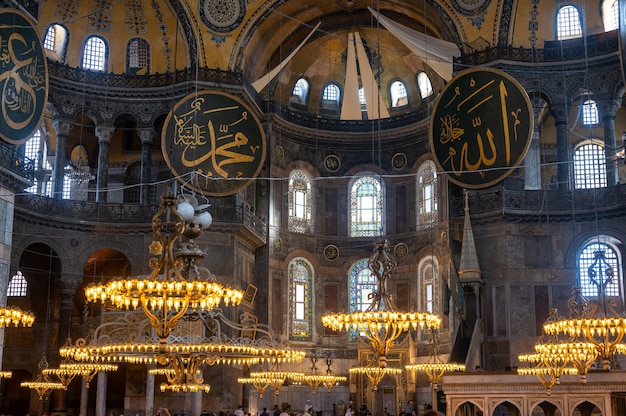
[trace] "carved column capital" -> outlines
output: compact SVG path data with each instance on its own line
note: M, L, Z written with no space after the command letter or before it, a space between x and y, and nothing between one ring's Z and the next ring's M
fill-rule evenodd
M104 142L106 143L110 143L110 141L115 131L115 127L101 126L95 128L95 135L97 136L100 143Z
M137 129L137 132L139 137L142 144L142 145L147 144L152 144L156 135L156 131L152 128L139 128L141 129Z
M52 120L52 125L57 135L68 136L69 132L72 127L72 123L63 119L58 118Z

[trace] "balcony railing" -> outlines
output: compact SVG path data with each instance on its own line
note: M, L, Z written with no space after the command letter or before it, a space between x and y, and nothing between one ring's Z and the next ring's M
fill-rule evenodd
M126 203L100 203L84 201L60 199L55 199L33 194L18 194L15 198L16 211L25 215L37 215L59 223L71 223L88 225L107 224L132 224L149 226L154 215L158 210L158 204L145 205ZM211 213L215 224L236 224L244 226L261 240L266 242L266 225L264 221L257 217L242 204L222 204L212 200Z
M503 187L494 188L484 191L479 191L471 194L469 200L470 213L473 219L487 218L497 216L525 216L529 218L548 218L568 220L574 216L580 219L585 219L622 214L626 211L626 183L611 187L592 189L579 189L566 191L556 190L510 190ZM464 213L464 197L456 197L451 199L451 211L453 217L462 217Z

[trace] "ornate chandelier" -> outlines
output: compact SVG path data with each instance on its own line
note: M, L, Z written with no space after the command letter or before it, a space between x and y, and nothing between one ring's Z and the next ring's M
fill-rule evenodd
M312 373L298 373L294 379L298 381L305 381L312 391L312 395L316 393L318 387L321 385L325 386L330 393L332 387L336 385L337 383L347 381L347 377L343 376L333 375L331 370L332 360L332 351L325 351L321 354L326 357L327 370L325 374L318 372L317 363L319 359L318 352L314 350L310 355Z
M0 378L11 378L12 376L12 372L10 371L0 371Z
M422 372L426 374L433 387L433 390L437 390L440 379L446 372L463 371L465 370L465 364L446 362L443 361L438 352L437 337L437 333L433 329L431 340L431 353L428 358L427 362L415 364L407 365L405 367L407 371L413 371Z
M366 339L370 346L378 354L378 366L382 368L387 366L387 354L400 336L411 328L415 329L419 328L438 329L442 320L436 315L424 312L406 312L398 311L387 288L388 281L397 262L388 252L387 241L375 243L374 253L368 261L368 268L377 280L377 291L373 293L372 302L366 310L344 314L330 314L322 316L323 325L335 331L355 331Z
M97 373L101 371L117 371L118 365L114 364L96 363L71 363L67 362L60 364L59 368L48 368L41 371L47 376L52 375L56 376L63 385L67 387L72 380L77 376L80 376L84 379L86 388L90 388L90 383Z
M51 391L55 389L61 389L65 391L66 387L63 383L51 381L48 377L44 372L48 367L49 365L44 354L38 364L40 371L39 375L37 376L35 380L20 383L20 386L35 390L38 394L40 400L47 398Z
M20 324L26 327L31 327L34 322L35 318L34 314L29 311L26 312L16 307L2 307L0 310L0 328L11 325L11 324L17 327Z
M398 368L390 367L380 367L375 361L372 365L363 367L354 367L349 369L349 373L352 375L365 375L370 382L373 391L377 391L379 384L386 375L392 375L394 376L402 374L402 369Z
M609 298L606 293L607 286L611 284L615 277L612 267L607 261L603 250L595 250L594 255L594 260L587 270L589 282L597 288L597 299L591 300L586 299L580 292L580 288L575 288L572 297L567 301L571 318L546 323L543 327L544 333L554 335L563 334L569 337L571 342L591 343L596 349L598 358L602 360L602 369L606 371L610 370L612 357L617 353L623 353L625 348L622 343L626 329L626 318L620 316L615 309L615 301ZM589 356L585 347L585 361L591 366L593 355ZM587 372L580 371L581 375Z
M153 217L152 226L154 237L149 252L155 256L150 262L152 272L147 278L119 279L100 285L92 285L85 290L89 301L108 301L124 312L104 312L105 319L118 319L104 323L94 331L90 339L79 339L73 344L60 349L61 356L81 362L98 363L127 362L159 366L149 372L166 376L167 382L160 385L162 391L186 392L209 391L210 386L204 383L203 372L204 365L283 363L301 361L306 353L289 348L280 342L272 329L251 319L242 318L241 322L233 322L226 317L218 306L238 305L243 298L243 291L218 284L214 275L197 263L207 255L193 241L211 222L210 214L206 210L209 204L199 205L194 197L186 196L178 200L172 195L164 195L160 211Z
M208 227L211 222L210 215L205 210L208 205L202 207L202 211L185 201L177 203L177 198L170 193L162 197L161 208L152 219L153 241L150 247L150 253L155 256L150 262L152 272L145 278L126 279L122 278L98 285L92 284L85 289L87 302L109 301L118 309L134 310L140 307L149 319L159 338L164 339L168 337L181 317L189 311L207 311L219 306L222 302L226 305L238 305L243 298L244 291L221 285L207 269L196 264L207 255L191 240L183 244L182 237L194 238L200 235L202 229ZM181 243L176 251L176 243Z

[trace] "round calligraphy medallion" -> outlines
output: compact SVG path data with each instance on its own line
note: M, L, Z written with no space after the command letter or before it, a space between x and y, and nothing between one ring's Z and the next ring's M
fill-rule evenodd
M325 157L324 162L324 166L326 170L333 173L338 171L341 165L341 162L338 156L334 155L329 155Z
M337 246L332 244L328 244L324 249L324 256L327 260L332 261L333 261L337 259L339 255L339 250Z
M532 105L524 89L514 78L499 70L482 68L468 70L459 74L448 83L437 99L431 120L430 145L438 170L446 174L449 180L462 187L477 189L491 186L499 182L512 173L515 168L521 164L531 142L533 127Z
M275 155L276 159L280 161L284 160L285 152L283 147L279 145L275 147Z
M246 12L246 0L204 0L199 2L200 14L202 20L211 30L222 33L230 32L236 29L242 22Z
M404 243L399 243L394 246L394 254L398 259L402 259L406 257L408 253L408 246Z
M162 149L165 160L173 174L184 184L201 193L210 196L220 196L231 195L248 185L251 180L257 177L265 161L266 143L265 133L259 120L251 109L239 98L223 92L205 90L190 94L175 105L166 118L162 134Z
M392 158L392 166L394 170L400 170L404 168L406 166L407 162L407 158L405 154L403 153L396 153Z
M48 86L48 74L46 57L39 36L28 17L24 14L14 9L0 10L0 106L2 113L0 120L0 137L9 143L17 145L23 143L28 140L39 126L47 102Z

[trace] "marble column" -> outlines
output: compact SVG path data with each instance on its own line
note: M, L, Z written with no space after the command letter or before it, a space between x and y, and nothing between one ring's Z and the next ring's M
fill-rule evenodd
M542 188L540 149L540 115L546 103L541 97L532 99L534 122L534 128L530 145L524 160L525 184L525 190L538 190Z
M79 412L80 412L79 416L87 416L88 408L88 390L86 384L86 382L84 378L82 378L81 383L81 388L80 393L81 391L80 400L80 407Z
M65 168L68 162L66 149L67 137L72 126L69 122L66 122L59 119L54 119L52 123L56 133L56 144L55 159L53 175L53 198L62 200L63 196L64 179L65 173Z
M96 403L95 406L95 416L106 416L106 407L107 385L107 377L106 372L98 372L97 377Z
M146 382L145 409L145 416L153 416L155 413L154 407L155 389L155 376L147 371Z
M613 99L602 100L598 102L598 107L603 125L604 135L604 144L606 163L607 186L613 186L618 184L618 172L616 155L617 149L615 129L615 115L617 111L621 106L621 98Z
M116 128L113 127L97 127L95 133L98 138L99 148L98 162L97 179L97 185L96 202L106 202L107 198L108 178L108 165L110 142Z
M151 178L152 166L152 145L156 133L152 127L147 129L139 129L138 134L140 138L142 147L141 170L141 181L140 204L150 204L150 195L152 176Z
M202 396L203 392L201 391L197 391L199 392L192 393L192 415L190 416L199 416L202 412Z
M567 122L567 113L565 110L567 104L561 104L553 105L550 110L551 114L555 118L557 149L557 159L558 163L557 170L557 186L559 190L569 190L570 188L571 165L570 154L570 147Z

